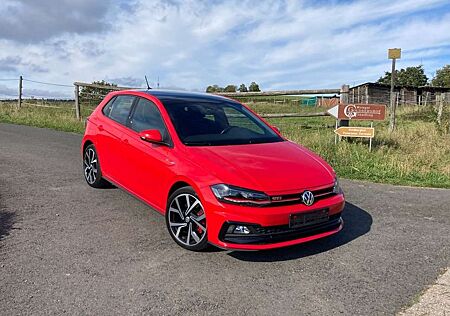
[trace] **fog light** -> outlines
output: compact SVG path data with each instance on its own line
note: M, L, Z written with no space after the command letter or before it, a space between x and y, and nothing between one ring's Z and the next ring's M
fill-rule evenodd
M249 234L250 232L249 228L246 226L241 225L237 225L233 231L233 233L238 234Z

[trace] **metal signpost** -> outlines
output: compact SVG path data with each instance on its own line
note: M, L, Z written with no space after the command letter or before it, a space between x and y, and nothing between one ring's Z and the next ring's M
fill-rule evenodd
M373 121L377 120L381 121L385 119L386 111L386 106L382 104L340 104L326 111L331 115L336 118L336 125L335 134L341 137L356 137L369 138L369 151L371 151L372 145L372 139L374 135ZM342 119L349 120L362 120L371 121L370 127L338 127L337 122ZM337 139L335 137L335 143L337 143Z
M395 114L396 116L396 105L394 92L395 72L395 67L396 59L400 59L401 57L401 49L399 48L394 48L392 49L388 49L388 58L393 60L392 61L391 81L390 96L390 123L389 128L391 132L395 129L396 119Z

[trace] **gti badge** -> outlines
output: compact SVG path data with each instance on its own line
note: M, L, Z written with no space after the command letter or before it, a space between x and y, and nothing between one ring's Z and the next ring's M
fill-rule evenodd
M312 192L308 191L304 191L302 195L302 200L305 205L310 206L314 203L314 196Z

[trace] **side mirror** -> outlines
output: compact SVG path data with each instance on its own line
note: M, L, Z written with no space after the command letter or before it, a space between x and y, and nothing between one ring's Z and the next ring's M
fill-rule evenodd
M160 131L155 129L151 129L153 130L144 130L139 133L139 137L144 141L152 143L162 144L164 143Z

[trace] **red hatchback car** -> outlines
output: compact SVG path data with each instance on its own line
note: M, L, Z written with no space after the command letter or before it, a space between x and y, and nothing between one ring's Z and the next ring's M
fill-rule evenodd
M82 147L84 177L89 185L98 189L112 182L145 202L165 216L168 231L177 244L189 250L203 250L209 243L221 248L241 250L260 250L293 245L331 235L341 230L343 225L341 215L345 201L334 171L325 161L309 150L282 137L279 132L242 104L228 98L207 94L156 90L138 91L111 92L100 104L88 119Z

